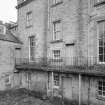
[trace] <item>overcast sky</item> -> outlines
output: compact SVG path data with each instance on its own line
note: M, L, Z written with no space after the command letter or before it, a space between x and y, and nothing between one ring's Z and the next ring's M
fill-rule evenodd
M5 21L3 22L7 22L11 21L16 22L17 20L17 11L15 7L17 3L17 0L0 0L0 20Z

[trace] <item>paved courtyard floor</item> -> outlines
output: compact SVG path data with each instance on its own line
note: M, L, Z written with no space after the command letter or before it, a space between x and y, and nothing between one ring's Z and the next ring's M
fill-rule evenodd
M24 89L20 89L16 90L12 90L4 91L0 91L0 105L54 105L52 103L47 100L43 100L39 98L37 98L28 94L28 92Z

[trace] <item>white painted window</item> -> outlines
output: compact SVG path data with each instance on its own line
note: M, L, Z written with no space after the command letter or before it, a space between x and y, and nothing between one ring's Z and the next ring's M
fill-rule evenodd
M30 59L32 62L35 58L35 36L31 36L29 37L29 41L30 53Z
M60 50L53 50L53 55L55 60L56 59L60 58Z
M104 80L100 80L98 81L97 92L99 96L105 97L105 80L103 79Z
M54 86L59 86L60 84L60 78L58 73L54 73Z
M6 34L6 27L2 25L0 25L0 34L2 34L2 35Z
M26 27L28 27L32 26L32 11L30 11L26 13Z
M31 81L31 73L26 73L26 79L27 81Z
M6 85L10 84L10 76L11 75L7 74L5 76L5 83Z
M61 20L57 20L59 21L54 21L53 24L53 40L61 40L62 36L61 38L62 34L62 27Z
M105 21L102 21L98 23L98 27L99 41L99 62L105 62Z

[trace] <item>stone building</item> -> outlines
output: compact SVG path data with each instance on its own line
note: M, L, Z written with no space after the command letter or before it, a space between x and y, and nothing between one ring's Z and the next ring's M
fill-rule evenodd
M47 52L46 48L47 42L47 23L48 17L47 19L48 11L48 7L47 0L36 0L38 1L32 0L18 0L17 8L18 12L18 28L19 38L22 40L23 44L22 48L21 49L18 54L20 53L20 58L18 55L18 58L16 60L16 69L20 72L16 74L18 78L18 75L21 82L20 88L21 87L26 87L26 88L34 90L39 91L39 90L45 93L46 93L47 89L46 85L47 83L47 74L41 66L44 65L42 66L46 65L47 59L46 61L47 56ZM20 83L19 81L18 83Z
M0 25L0 90L11 89L9 88L13 87L13 80L14 76L13 73L14 75L15 63L15 53L17 46L21 46L22 43L21 42L18 38L14 36L14 34L10 32L11 31L7 29L6 25L1 22Z
M23 41L23 45L20 51L19 50L20 56L16 60L16 68L19 73L17 74L20 78L19 83L21 83L20 87L26 87L26 88L43 92L50 96L50 95L60 97L69 102L71 102L76 105L105 105L104 99L105 95L105 78L104 80L105 73L104 68L105 70L104 61L105 63L104 44L104 37L105 15L104 11L105 7L105 0L42 0L18 0L18 6L17 4L18 14L18 24L19 38Z
M57 96L61 93L63 93L63 98L68 100L76 104L91 105L104 105L105 103L103 100L105 95L104 94L105 89L104 88L105 84L104 86L105 81L104 78L105 74L104 69L105 69L104 62L104 37L105 15L104 11L105 7L105 1L103 0L55 0L53 3L52 0L49 0L49 21L48 19L49 25L49 33L47 39L48 37L48 58L52 58L50 61L50 65L48 69L49 71L49 78L48 91L53 91L53 95Z

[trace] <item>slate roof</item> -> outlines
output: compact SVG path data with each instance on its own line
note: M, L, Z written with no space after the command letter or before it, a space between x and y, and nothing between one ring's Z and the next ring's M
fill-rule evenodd
M13 33L8 30L6 30L6 34L0 34L0 40L11 42L21 44L23 43L19 40L20 39L16 37Z

